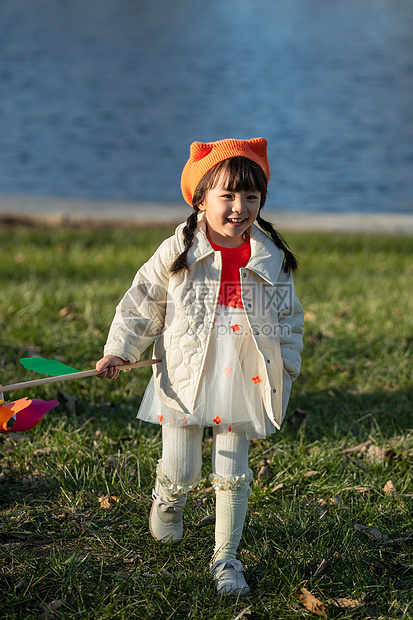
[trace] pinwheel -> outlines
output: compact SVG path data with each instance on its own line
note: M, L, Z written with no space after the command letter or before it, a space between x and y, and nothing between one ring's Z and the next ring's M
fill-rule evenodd
M48 374L49 377L0 387L0 432L15 431L20 432L28 430L36 426L47 412L57 406L59 402L55 400L46 401L39 399L30 399L26 397L11 402L5 403L3 399L3 393L52 383L94 376L98 375L100 371L94 370L80 371L55 360L48 360L41 357L21 358L20 363L27 369L33 370L38 373ZM133 363L126 363L120 368L125 371L135 368L154 364L160 362L157 358ZM9 429L8 424L13 419L14 425Z

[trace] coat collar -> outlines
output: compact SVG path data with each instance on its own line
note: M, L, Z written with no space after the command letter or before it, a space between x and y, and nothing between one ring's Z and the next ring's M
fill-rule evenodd
M189 268L198 261L203 259L207 256L214 253L214 250L208 240L206 233L206 219L203 213L198 213L198 222L192 245L188 253L187 257Z
M251 226L250 238L251 248L251 256L246 268L254 272L265 280L271 285L275 285L277 281L284 262L284 256L282 251L278 248L270 237L255 224Z
M246 268L254 272L269 283L275 285L283 265L284 256L281 250L277 248L271 238L254 223L250 229L251 256ZM189 268L199 261L214 253L214 250L208 240L206 233L206 221L204 216L201 212L198 216L198 223L193 242L187 256ZM184 248L183 243L182 231L185 224L180 224L177 231L182 252Z

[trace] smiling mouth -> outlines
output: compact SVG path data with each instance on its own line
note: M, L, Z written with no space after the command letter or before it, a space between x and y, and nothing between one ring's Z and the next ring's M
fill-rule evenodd
M247 221L248 218L237 219L231 218L226 218L226 221L233 225L240 225Z

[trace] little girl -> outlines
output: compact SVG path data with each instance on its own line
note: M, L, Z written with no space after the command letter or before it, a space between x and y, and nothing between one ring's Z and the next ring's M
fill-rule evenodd
M248 466L248 450L251 437L263 438L279 429L286 411L292 382L299 374L302 348L303 312L295 293L291 273L298 265L283 239L261 215L266 197L270 172L265 138L247 140L227 139L210 143L193 142L181 179L182 192L192 211L185 224L178 226L174 235L163 242L155 253L137 273L131 287L117 307L102 359L95 365L102 377L117 378L121 363L138 361L144 350L154 342L154 356L163 361L153 367L153 376L147 388L137 417L162 426L162 457L158 464L149 526L154 539L179 542L183 535L182 513L188 492L198 484L201 476L203 427L213 426L213 449L211 482L216 492L215 547L211 564L211 573L219 593L248 594L250 590L236 554L242 533L253 475Z

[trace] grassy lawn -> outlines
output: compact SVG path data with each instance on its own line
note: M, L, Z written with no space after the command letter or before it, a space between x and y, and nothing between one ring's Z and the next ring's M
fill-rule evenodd
M213 526L196 527L201 518L215 512L208 477L211 467L211 435L206 431L202 482L189 498L185 515L186 535L181 546L171 548L153 541L147 530L154 470L161 448L159 428L136 421L136 412L151 371L147 368L134 370L113 382L91 378L6 394L9 400L25 396L60 400L60 406L48 413L37 427L23 434L0 434L0 618L62 618L107 619L153 618L282 619L317 617L310 612L309 592L319 601L313 608L325 617L413 619L412 587L413 487L412 360L413 326L413 238L382 236L287 234L287 239L301 261L295 287L307 314L302 374L294 386L287 420L278 436L252 443L249 461L255 477L240 553L253 594L245 599L217 598L208 571L214 536ZM92 367L101 354L116 303L129 285L137 269L172 230L52 230L3 228L0 232L1 253L0 344L1 381L4 385L37 377L18 363L20 357L36 354L60 360L81 370Z

